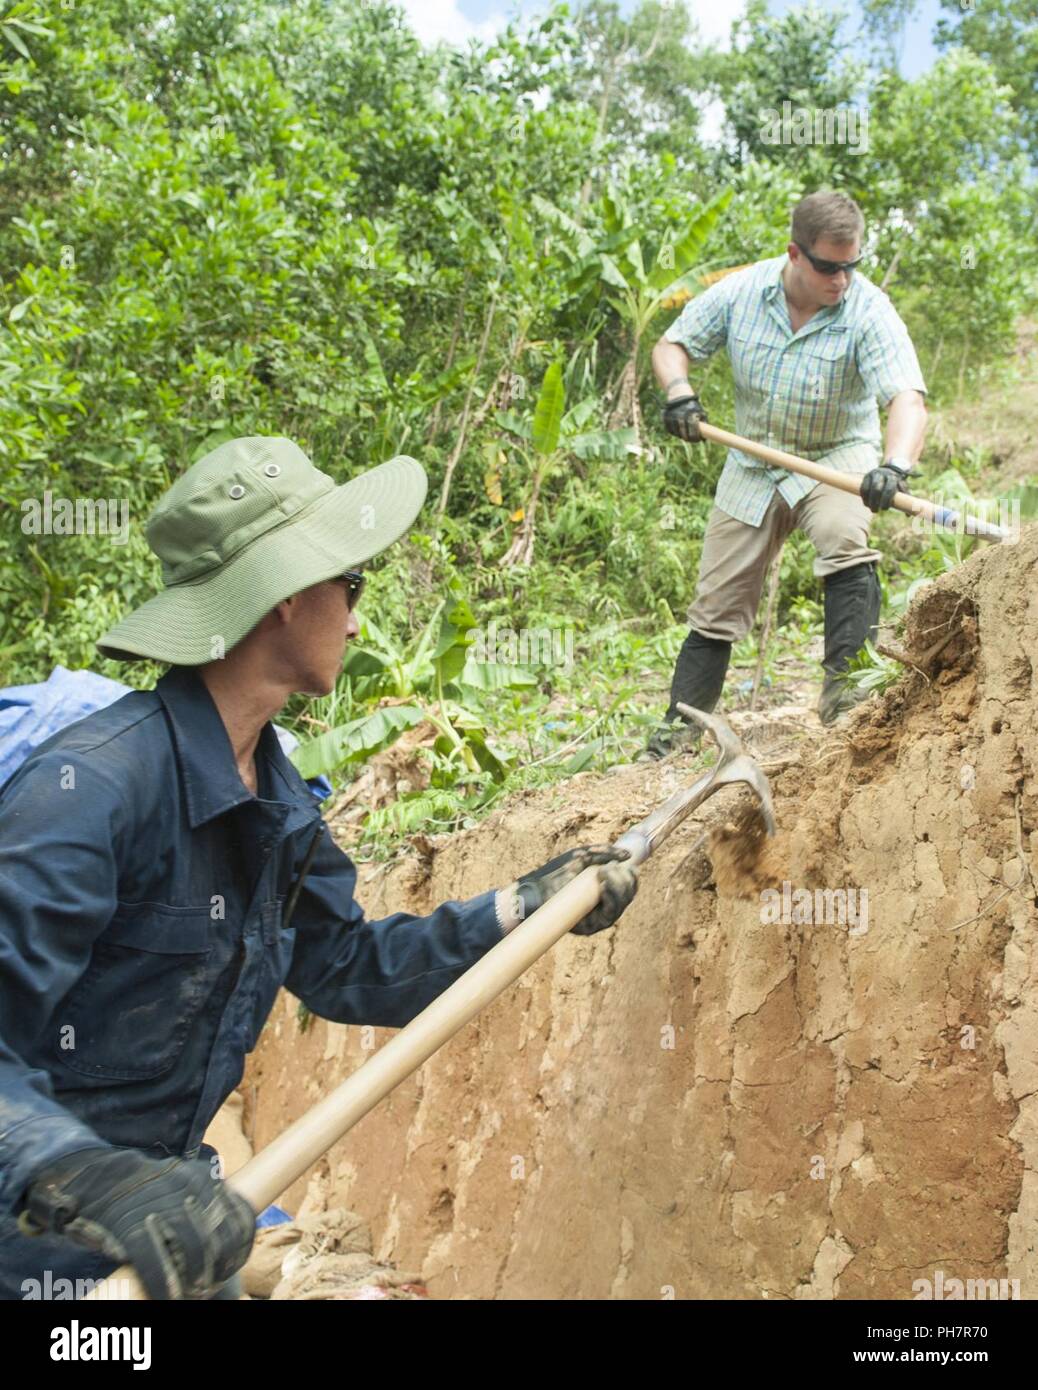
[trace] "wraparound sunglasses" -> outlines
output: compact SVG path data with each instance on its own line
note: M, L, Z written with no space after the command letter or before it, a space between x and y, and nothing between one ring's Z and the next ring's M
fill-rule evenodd
M828 276L834 275L842 271L851 272L860 264L864 257L860 256L855 260L847 262L837 262L817 258L800 243L794 243L807 258L816 272Z
M347 590L347 603L348 611L352 612L359 600L366 584L366 577L361 571L348 570L336 578L333 582L346 584Z

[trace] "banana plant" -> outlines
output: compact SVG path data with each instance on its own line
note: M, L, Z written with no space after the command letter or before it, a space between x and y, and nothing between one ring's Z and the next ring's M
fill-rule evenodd
M565 387L562 364L557 360L549 364L535 406L529 437L530 449L520 449L526 456L529 464L531 481L529 498L523 512L522 520L501 562L501 567L530 564L532 559L537 509L541 487L555 457L558 446L565 403Z
M627 328L628 356L616 390L615 405L610 418L610 428L632 425L638 450L641 445L641 419L639 403L639 355L643 338L662 307L703 290L715 265L700 258L710 236L731 201L734 190L726 186L682 228L670 228L660 237L638 221L613 187L595 205L603 231L596 238L543 198L535 199L539 212L570 240L572 255L571 279L580 286L595 280L605 286L607 299Z
M475 660L470 649L476 622L468 603L455 591L440 604L412 646L403 648L366 616L361 622L360 638L349 646L342 676L350 685L351 707L359 701L373 706L366 712L298 746L291 759L304 778L327 773L345 765L362 762L393 744L406 731L425 719L438 730L433 749L453 767L459 780L478 780L483 774L498 782L505 774L511 755L489 738L487 727L472 700L476 694L536 685L536 677L525 668Z
M561 453L571 454L582 461L599 461L620 462L635 449L636 443L634 430L630 427L619 429L588 428L598 413L598 402L589 395L564 412L561 422L557 447ZM517 438L532 443L532 420L513 411L501 410L495 416L499 426Z

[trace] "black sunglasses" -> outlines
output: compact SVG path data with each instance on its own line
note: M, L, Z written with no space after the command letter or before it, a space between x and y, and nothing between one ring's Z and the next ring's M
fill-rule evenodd
M864 257L860 256L855 260L847 262L837 262L817 258L801 244L795 242L800 251L805 255L817 273L828 276L834 275L842 271L851 272L860 264Z
M347 587L347 605L348 611L352 612L359 600L364 589L367 577L359 571L348 570L331 582L344 583Z

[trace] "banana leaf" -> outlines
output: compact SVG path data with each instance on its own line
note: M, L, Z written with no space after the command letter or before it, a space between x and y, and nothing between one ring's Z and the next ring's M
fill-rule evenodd
M669 267L657 263L648 278L648 284L653 289L662 292L693 267L711 232L727 208L735 192L730 186L717 194L689 225L683 234L673 245L673 265Z
M556 360L547 369L534 411L532 438L535 447L540 455L547 458L557 450L564 409L565 393L562 364Z
M394 742L405 729L413 727L424 717L424 711L416 705L388 706L348 722L300 745L291 756L291 760L304 779L320 776L348 763L362 761Z
M599 460L610 462L621 462L637 445L637 432L632 426L615 430L601 430L584 432L567 440L565 447L583 461Z
M474 660L470 657L460 673L455 679L454 684L483 692L490 692L505 689L516 689L537 685L537 677L526 668L495 662L482 662Z

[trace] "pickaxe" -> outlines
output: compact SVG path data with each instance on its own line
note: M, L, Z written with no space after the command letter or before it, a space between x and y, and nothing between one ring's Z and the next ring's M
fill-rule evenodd
M827 466L769 446L763 445L705 422L699 422L698 429L702 438L753 455L773 465L830 485L846 492L860 495L861 476L842 472ZM919 518L932 527L939 526L952 531L964 530L968 534L992 542L1010 541L1011 535L1007 529L969 514L964 515L948 508L940 506L924 498L898 491L890 504L894 509Z
M499 942L357 1070L226 1181L259 1212L266 1208L379 1102L516 979L596 905L602 892L598 866L588 867ZM630 863L641 865L695 808L720 788L738 782L746 783L759 798L768 834L775 833L774 813L768 781L724 719L678 704L678 712L711 730L720 750L719 760L689 787L678 791L651 815L619 836L615 846L630 849ZM131 1266L122 1266L86 1296L91 1299L147 1297Z

